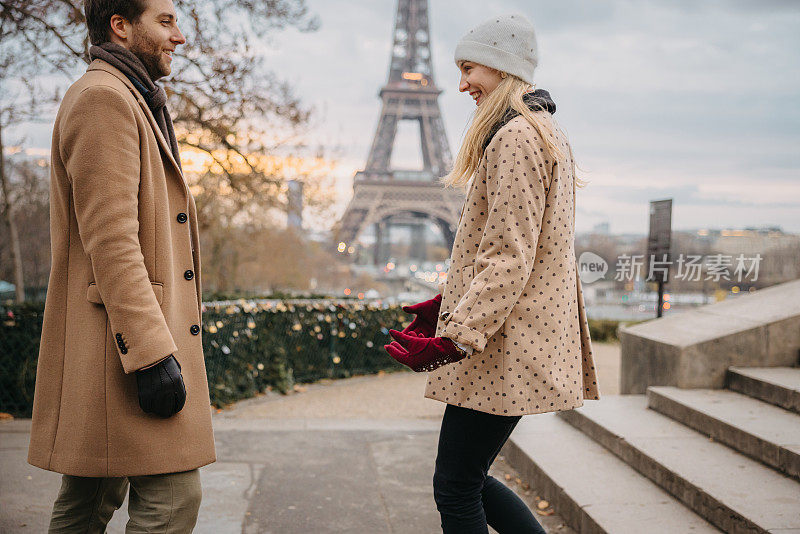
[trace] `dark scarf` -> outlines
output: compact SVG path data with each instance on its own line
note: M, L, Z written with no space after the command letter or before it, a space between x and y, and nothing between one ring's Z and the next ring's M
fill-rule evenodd
M164 88L154 83L140 59L129 50L118 44L108 42L97 46L91 46L89 50L91 60L100 59L110 64L121 71L125 75L141 94L153 114L162 133L169 143L172 154L179 167L181 167L178 146L171 117L166 106L167 96Z
M534 91L523 94L523 102L533 111L545 110L551 114L555 114L556 106L548 91L543 89L537 89ZM485 142L483 147L484 151L493 137L503 126L521 114L513 109L509 109L500 121L495 124Z

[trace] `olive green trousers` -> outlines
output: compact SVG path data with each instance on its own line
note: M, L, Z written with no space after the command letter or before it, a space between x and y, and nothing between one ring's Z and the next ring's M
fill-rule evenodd
M152 533L179 534L192 532L197 519L202 493L199 469L184 472L143 476L98 478L62 475L62 485L54 505L48 533L65 534L103 534L113 514L122 504L130 486L128 511L129 517L126 527L126 534Z

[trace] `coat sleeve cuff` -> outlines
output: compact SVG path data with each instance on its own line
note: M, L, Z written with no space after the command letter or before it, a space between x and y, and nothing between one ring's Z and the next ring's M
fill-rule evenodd
M141 347L128 349L123 353L118 349L124 372L129 374L143 368L154 364L179 351L168 331L160 335L147 340Z
M488 341L486 337L482 332L453 321L448 317L443 328L440 333L440 337L446 337L452 340L453 342L471 347L475 352L481 352L485 347Z

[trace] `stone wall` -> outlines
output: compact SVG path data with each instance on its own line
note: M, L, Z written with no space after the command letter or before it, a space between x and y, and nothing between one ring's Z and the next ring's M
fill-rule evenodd
M727 368L732 365L767 367L800 365L800 280L795 280L735 298L630 326L620 327L619 334L621 345L621 394L642 394L649 385L667 385L685 388L723 388Z

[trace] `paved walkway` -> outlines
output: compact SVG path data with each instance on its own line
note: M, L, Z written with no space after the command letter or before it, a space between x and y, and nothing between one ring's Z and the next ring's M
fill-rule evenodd
M203 469L204 497L196 533L292 534L309 533L419 534L440 532L431 486L439 423L445 404L423 398L425 376L411 373L397 373L312 384L288 396L271 394L241 402L214 415L218 461ZM35 468L25 462L30 424L29 420L0 421L0 532L44 532L61 476ZM596 344L601 395L618 393L619 351L616 345ZM517 491L535 510L540 499L500 457L491 472ZM549 506L536 516L550 533L573 534L563 523L556 511ZM124 533L125 504L109 525L110 533Z

